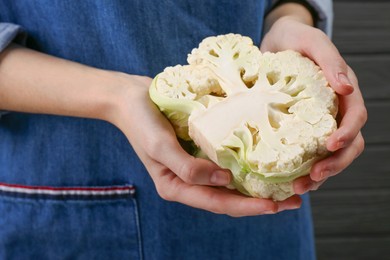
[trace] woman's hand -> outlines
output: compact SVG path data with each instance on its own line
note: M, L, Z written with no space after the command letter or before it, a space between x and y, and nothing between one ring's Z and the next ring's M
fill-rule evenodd
M275 21L266 35L261 45L261 51L264 52L268 51L273 52L281 51L289 49L297 51L310 58L316 62L322 69L331 86L339 96L339 127L329 138L327 142L327 149L334 153L329 157L315 164L312 169L310 175L297 179L294 183L294 189L297 194L302 194L308 191L317 189L326 179L339 173L347 167L364 150L364 140L360 131L367 119L367 114L356 76L352 70L346 63L339 53L337 49L330 40L323 32L304 23L292 16L286 16Z
M301 202L299 196L295 196L286 201L279 203L264 199L249 198L223 187L229 183L231 176L229 172L220 168L210 161L193 157L186 153L181 147L170 124L151 101L148 95L148 90L151 83L150 78L102 70L58 58L12 44L0 55L0 109L14 111L72 116L105 120L117 126L125 134L149 172L161 197L165 199L180 202L195 207L218 213L234 216L243 216L275 213L280 211L299 207Z
M271 200L248 197L223 187L231 182L231 174L227 170L223 170L211 161L194 157L185 152L178 142L173 129L168 121L151 101L148 94L148 89L151 83L151 78L121 74L124 81L123 85L128 89L123 93L119 111L111 121L123 131L147 169L154 182L159 195L166 200L179 202L194 207L221 214L227 214L233 216L244 216L276 213L283 210L297 208L301 205L301 199L296 195L283 202L276 203Z

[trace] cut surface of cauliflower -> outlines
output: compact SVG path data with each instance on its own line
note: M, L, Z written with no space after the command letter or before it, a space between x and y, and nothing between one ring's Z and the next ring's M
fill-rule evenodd
M325 140L336 130L337 96L329 86L321 70L314 62L298 53L290 50L276 53L261 53L249 38L236 34L229 34L205 38L200 44L188 57L189 65L169 67L156 76L150 88L150 97L171 122L180 138L193 141L206 156L223 168L231 170L234 179L232 185L243 193L252 196L277 200L283 200L293 195L292 180L304 175L308 174L313 163L327 155Z

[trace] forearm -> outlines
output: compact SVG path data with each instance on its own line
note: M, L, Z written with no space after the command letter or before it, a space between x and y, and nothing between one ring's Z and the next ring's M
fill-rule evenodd
M121 88L117 85L113 84L113 77L112 73L40 53L17 45L10 45L0 56L0 110L50 114L92 118L101 119L107 119L112 111L117 99L120 95Z
M285 3L278 6L270 12L267 16L265 20L264 28L264 32L268 32L269 30L276 21L282 18L286 18L295 20L308 25L313 26L314 24L313 18L312 15L308 9L304 6L300 4L296 3Z

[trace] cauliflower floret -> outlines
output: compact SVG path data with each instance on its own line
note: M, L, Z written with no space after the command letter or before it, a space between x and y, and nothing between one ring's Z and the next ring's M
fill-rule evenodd
M231 170L234 178L233 186L242 192L252 196L282 200L293 195L292 180L301 176L308 174L313 163L327 155L326 140L337 128L335 117L337 113L337 97L328 84L319 67L309 59L294 51L262 54L249 38L234 34L206 38L188 57L189 65L167 69L157 76L158 80L153 83L150 91L152 99L169 118L178 134L192 140L209 158L220 166ZM184 114L179 120L175 119Z
M220 83L223 90L229 95L240 90L244 90L248 87L244 84L252 85L252 83L257 77L261 53L257 47L253 45L252 40L248 37L244 37L237 34L229 34L212 37L209 37L205 39L200 43L199 48L194 49L188 56L188 63L194 65L201 65L210 68Z
M217 96L222 96L224 93L217 80L210 76L210 70L205 67L199 66L183 65L177 65L173 67L168 67L154 79L153 83L157 88L150 88L150 96L159 97L159 104L162 111L170 120L176 132L177 136L185 140L191 140L188 134L188 119L190 114L197 110L211 106L221 99Z
M251 196L256 197L261 197L272 198L277 201L281 201L290 196L294 193L293 188L290 182L274 183L270 182L266 182L259 180L255 174L250 173L245 176L245 180L242 182L244 187Z
M156 85L159 92L164 95L172 98L181 99L188 99L195 100L203 97L212 93L218 95L222 95L223 92L217 80L212 77L206 76L211 73L206 67L198 66L195 69L194 66L188 65L183 66L181 65L177 65L173 67L168 67L164 69L164 72L160 74L157 80Z

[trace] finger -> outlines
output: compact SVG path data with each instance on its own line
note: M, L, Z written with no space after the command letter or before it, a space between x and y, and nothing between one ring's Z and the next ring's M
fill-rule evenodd
M302 199L298 195L294 195L282 201L275 201L278 207L277 212L280 212L286 210L296 209L300 207L302 203ZM235 190L229 189L225 187L218 188L226 191L229 193L242 196L244 195L237 190Z
M299 195L294 195L290 197L283 201L281 201L277 202L278 208L278 212L284 211L287 210L297 209L297 208L301 207L302 201L302 200Z
M313 35L313 32L311 32L311 41L304 41L305 45L302 50L304 54L313 60L320 66L323 71L326 78L329 82L331 87L340 95L347 95L351 94L354 90L353 84L348 76L348 67L346 63L342 57L337 49L331 41L324 33L320 31L316 31L317 35Z
M315 182L312 186L310 190L311 191L315 191L319 189L319 187L323 185L327 180L327 178L323 180L318 182Z
M311 178L316 181L321 181L327 178L335 175L344 170L347 166L351 164L353 160L361 154L364 149L364 140L360 132L353 142L347 147L337 151L331 156L325 159L320 161L314 165L310 174Z
M219 185L224 186L229 184L231 180L231 176L229 170L223 170L214 163L208 160L197 158L195 158L187 153L180 145L172 127L166 118L156 108L151 102L146 108L150 110L153 116L148 116L143 119L144 123L149 126L149 129L153 129L153 134L146 133L145 129L137 129L136 133L145 133L145 135L140 143L136 144L135 147L142 147L142 149L138 149L139 153L143 160L147 160L146 157L164 165L170 169L184 181L192 184L215 185Z
M367 113L365 107L357 105L352 107L345 113L338 129L331 135L327 141L327 149L330 151L335 151L342 148L349 146L353 142L360 132L361 128L365 125L367 118Z
M276 201L278 207L277 212L280 212L286 210L296 209L300 207L302 203L302 199L298 195L294 195L282 201ZM239 192L240 191L233 189L235 190L228 189L224 187L222 187L219 189L223 189L233 194L242 196L243 194Z
M309 191L316 190L327 180L325 179L323 180L318 182L311 179L310 175L302 177L301 177L295 180L294 180L293 184L294 190L295 193L301 195L306 193Z
M340 114L342 117L339 128L331 135L327 141L327 149L330 151L335 151L341 148L348 146L356 137L359 133L361 129L367 121L367 113L361 93L358 87L357 87L352 95L345 96L341 96L339 100L340 100ZM356 77L351 69L349 69L349 74L353 81L355 86L357 86L357 81Z
M168 141L165 137L163 145L162 143L159 150L159 152L153 157L159 162L167 167L185 182L191 184L210 185L225 186L229 184L231 180L231 175L229 171L222 169L214 163L208 160L194 157L185 152L179 144L176 139Z
M181 181L177 176L172 178L165 175L163 179L159 178L154 182L159 183L160 190L158 187L159 194L162 198L167 200L179 202L193 207L202 209L219 214L225 214L236 217L247 216L252 216L266 214L273 214L282 210L297 208L300 206L301 202L300 197L294 196L283 202L277 203L268 199L253 198L227 191L228 190L213 187L197 185L190 185Z
M278 208L277 204L270 200L254 198L250 198L245 196L231 193L224 190L212 187L199 185L192 185L182 182L182 180L177 177L172 179L166 176L165 181L160 179L154 181L163 187L161 189L157 189L162 198L171 201L176 201L193 207L202 209L219 214L225 214L236 217L245 216L251 216L265 214L273 214L277 212Z

